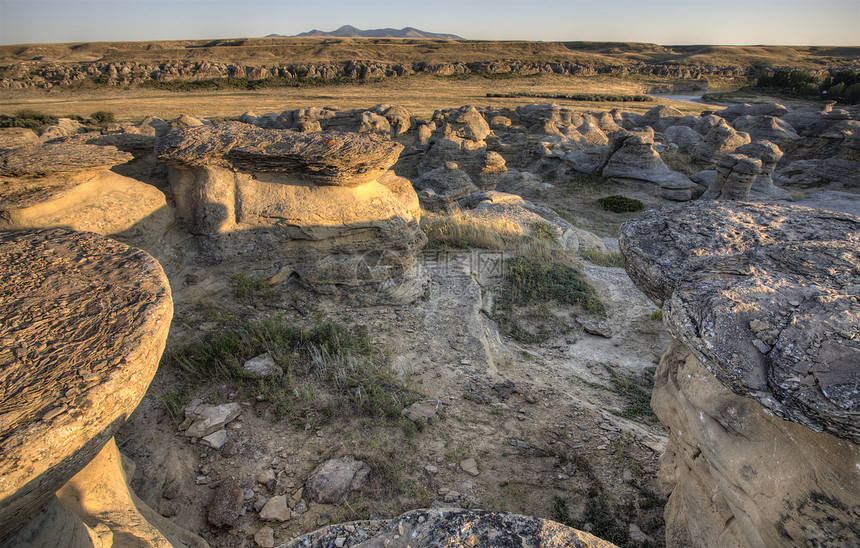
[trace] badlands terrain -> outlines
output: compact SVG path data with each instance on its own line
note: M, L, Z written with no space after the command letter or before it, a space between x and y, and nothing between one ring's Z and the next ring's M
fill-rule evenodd
M763 96L749 105L678 102L646 94L746 85L769 69L800 68L814 73L857 68L858 50L850 48L745 48L620 44L268 38L225 41L5 46L0 49L0 112L12 127L0 131L3 229L64 227L107 235L155 256L168 278L174 310L163 358L145 397L115 436L131 487L151 513L141 512L177 546L351 546L372 537L399 547L409 531L430 537L462 518L465 532L481 513L446 515L455 508L504 512L559 522L621 546L850 544L858 539L857 460L857 257L860 198L860 110L847 105ZM502 521L490 525L534 542L548 522ZM785 476L802 478L793 483L774 477L762 440L776 440ZM785 304L755 291L784 281ZM791 317L810 326L811 340L790 331ZM784 363L806 342L807 361ZM721 286L736 274L751 286ZM708 317L712 304L727 315Z

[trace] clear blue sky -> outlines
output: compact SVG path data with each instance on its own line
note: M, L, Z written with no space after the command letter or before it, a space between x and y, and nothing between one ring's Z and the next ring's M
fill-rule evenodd
M362 29L412 26L425 31L451 33L470 39L574 40L651 42L669 45L699 44L860 45L860 0L586 0L211 0L0 0L0 44L101 41L135 41L169 39L207 39L263 36L272 33L290 35L314 29L331 31L347 23Z

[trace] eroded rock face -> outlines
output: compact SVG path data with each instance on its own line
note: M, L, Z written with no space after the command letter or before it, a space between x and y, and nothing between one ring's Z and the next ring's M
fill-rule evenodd
M70 478L82 470L102 449L143 397L163 351L172 313L171 295L167 280L157 262L142 251L98 235L65 230L13 231L0 235L0 296L3 302L0 334L5 342L0 349L0 361L5 395L0 405L0 501L0 539L6 538L40 512Z
M630 278L657 304L663 307L664 321L676 341L661 362L652 404L671 436L660 477L673 489L666 512L668 544L806 545L811 538L821 545L843 545L858 537L857 518L860 513L860 470L856 469L860 449L860 217L792 206L704 202L654 211L623 226L620 243Z
M683 174L670 170L665 164L653 146L653 138L646 135L632 135L625 138L621 147L611 156L602 173L604 177L623 180L643 181L653 183L659 186L661 190L661 195L669 199L683 201L690 199L693 183Z
M762 164L761 160L750 158L740 154L726 154L721 156L716 166L716 176L708 190L701 198L706 199L745 200L749 198L751 188L756 179L761 172Z
M457 509L414 510L391 520L383 520L334 525L295 539L285 544L280 548L318 548L335 545L345 547L356 546L402 548L441 548L451 546L479 546L537 548L610 548L616 546L586 533L548 520L499 512Z
M419 208L416 194L409 182L386 171L396 160L403 146L372 135L319 132L306 135L286 130L268 130L237 122L187 128L170 133L157 143L158 158L169 165L169 179L179 218L195 237L201 259L208 262L231 260L260 261L292 270L307 284L324 293L350 287L404 289L414 277L415 255L427 240L418 227Z

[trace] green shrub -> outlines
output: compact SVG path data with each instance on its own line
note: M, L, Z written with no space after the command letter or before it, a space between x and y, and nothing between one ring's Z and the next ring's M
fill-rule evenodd
M643 208L643 204L641 201L619 195L612 195L598 200L598 203L602 206L604 210L610 211L618 213L639 211Z
M90 116L92 120L95 124L104 125L115 122L115 116L113 112L100 110L93 113Z
M56 116L29 109L18 110L13 116L4 115L0 115L0 127L15 127L32 129L37 132L53 122L56 118Z

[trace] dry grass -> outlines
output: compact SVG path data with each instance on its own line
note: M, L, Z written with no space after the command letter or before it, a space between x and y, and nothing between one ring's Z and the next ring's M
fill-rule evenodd
M512 79L490 79L479 76L448 77L425 74L417 74L409 77L396 77L374 82L301 88L284 88L248 91L186 92L167 92L155 90L107 88L83 92L60 91L48 93L42 90L0 92L0 113L10 114L22 109L31 109L53 114L89 116L93 111L102 110L114 112L118 121L138 121L149 115L170 119L186 114L207 118L218 117L237 117L248 110L260 114L314 106L334 106L344 109L368 108L378 103L399 104L421 119L429 119L436 109L458 108L464 105L503 107L513 108L521 104L547 102L551 100L512 98L488 98L486 94L529 93L560 94L593 93L611 95L639 94L661 82L656 79L627 79L609 76L579 77L545 74ZM670 104L686 113L698 113L707 106L664 100L644 103L594 102L552 100L552 102L582 111L599 111L620 108L628 111L643 112L659 104Z

